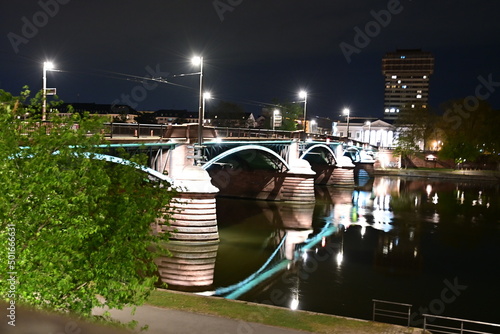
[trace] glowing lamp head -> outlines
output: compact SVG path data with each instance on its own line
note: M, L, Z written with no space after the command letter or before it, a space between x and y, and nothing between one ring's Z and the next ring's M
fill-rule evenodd
M202 57L196 56L192 58L191 61L193 65L197 66L201 64L202 62Z
M302 91L299 92L299 98L306 99L307 97L307 92L302 90Z
M53 70L55 67L53 63L49 61L47 61L43 63L44 69L47 70Z

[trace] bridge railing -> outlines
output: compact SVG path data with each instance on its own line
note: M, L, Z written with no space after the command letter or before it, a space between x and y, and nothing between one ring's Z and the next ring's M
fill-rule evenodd
M223 138L259 138L282 139L299 139L303 136L303 132L299 131L293 131L275 130L256 128L239 128L219 127L215 127L216 132L218 137Z
M325 141L329 140L345 142L344 143L362 148L368 148L369 144L351 139L343 138L327 134L311 133L306 133L303 131L292 131L255 128L212 127L204 126L204 138L225 138L229 139L233 138L249 140L254 139L280 139L289 140L296 139L302 141ZM105 135L110 138L117 137L143 138L146 137L167 138L174 137L188 137L196 140L198 124L171 125L161 124L118 123L105 123Z
M105 135L111 138L116 137L134 137L138 138L143 137L155 137L164 138L165 132L167 125L161 124L151 124L129 123L105 123Z

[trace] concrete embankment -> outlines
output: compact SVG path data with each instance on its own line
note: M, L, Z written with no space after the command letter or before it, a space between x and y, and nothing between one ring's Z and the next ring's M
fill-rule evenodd
M429 170L409 169L375 169L375 176L396 176L407 177L430 178L442 179L457 180L465 180L488 181L500 182L500 171L478 170L445 170L433 169Z

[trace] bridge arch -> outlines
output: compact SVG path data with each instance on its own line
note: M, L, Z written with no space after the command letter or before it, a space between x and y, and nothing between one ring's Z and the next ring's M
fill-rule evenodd
M336 165L338 160L334 152L328 145L320 144L315 144L308 148L304 152L300 157L300 159L305 159L306 156L311 153L315 150L320 149L327 153L327 154L331 159L326 158L327 160L326 161L331 165Z
M279 154L272 150L266 147L252 144L253 145L248 145L240 146L230 149L220 154L203 165L202 168L206 170L212 166L212 165L216 164L220 161L236 153L247 151L251 151L252 150L264 153L268 157L270 157L276 168L275 169L283 171L290 170L290 166L288 164Z
M104 154L85 152L81 154L86 158L97 160L105 161L117 164L129 166L136 169L140 170L163 181L169 182L173 186L174 182L170 177L153 169L133 162L122 158Z

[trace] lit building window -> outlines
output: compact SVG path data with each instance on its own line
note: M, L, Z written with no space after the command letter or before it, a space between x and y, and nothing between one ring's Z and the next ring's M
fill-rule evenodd
M420 99L421 97L422 99L422 95L421 94L417 94L416 98Z
M398 76L394 75L393 74L392 79L397 79L397 77Z

